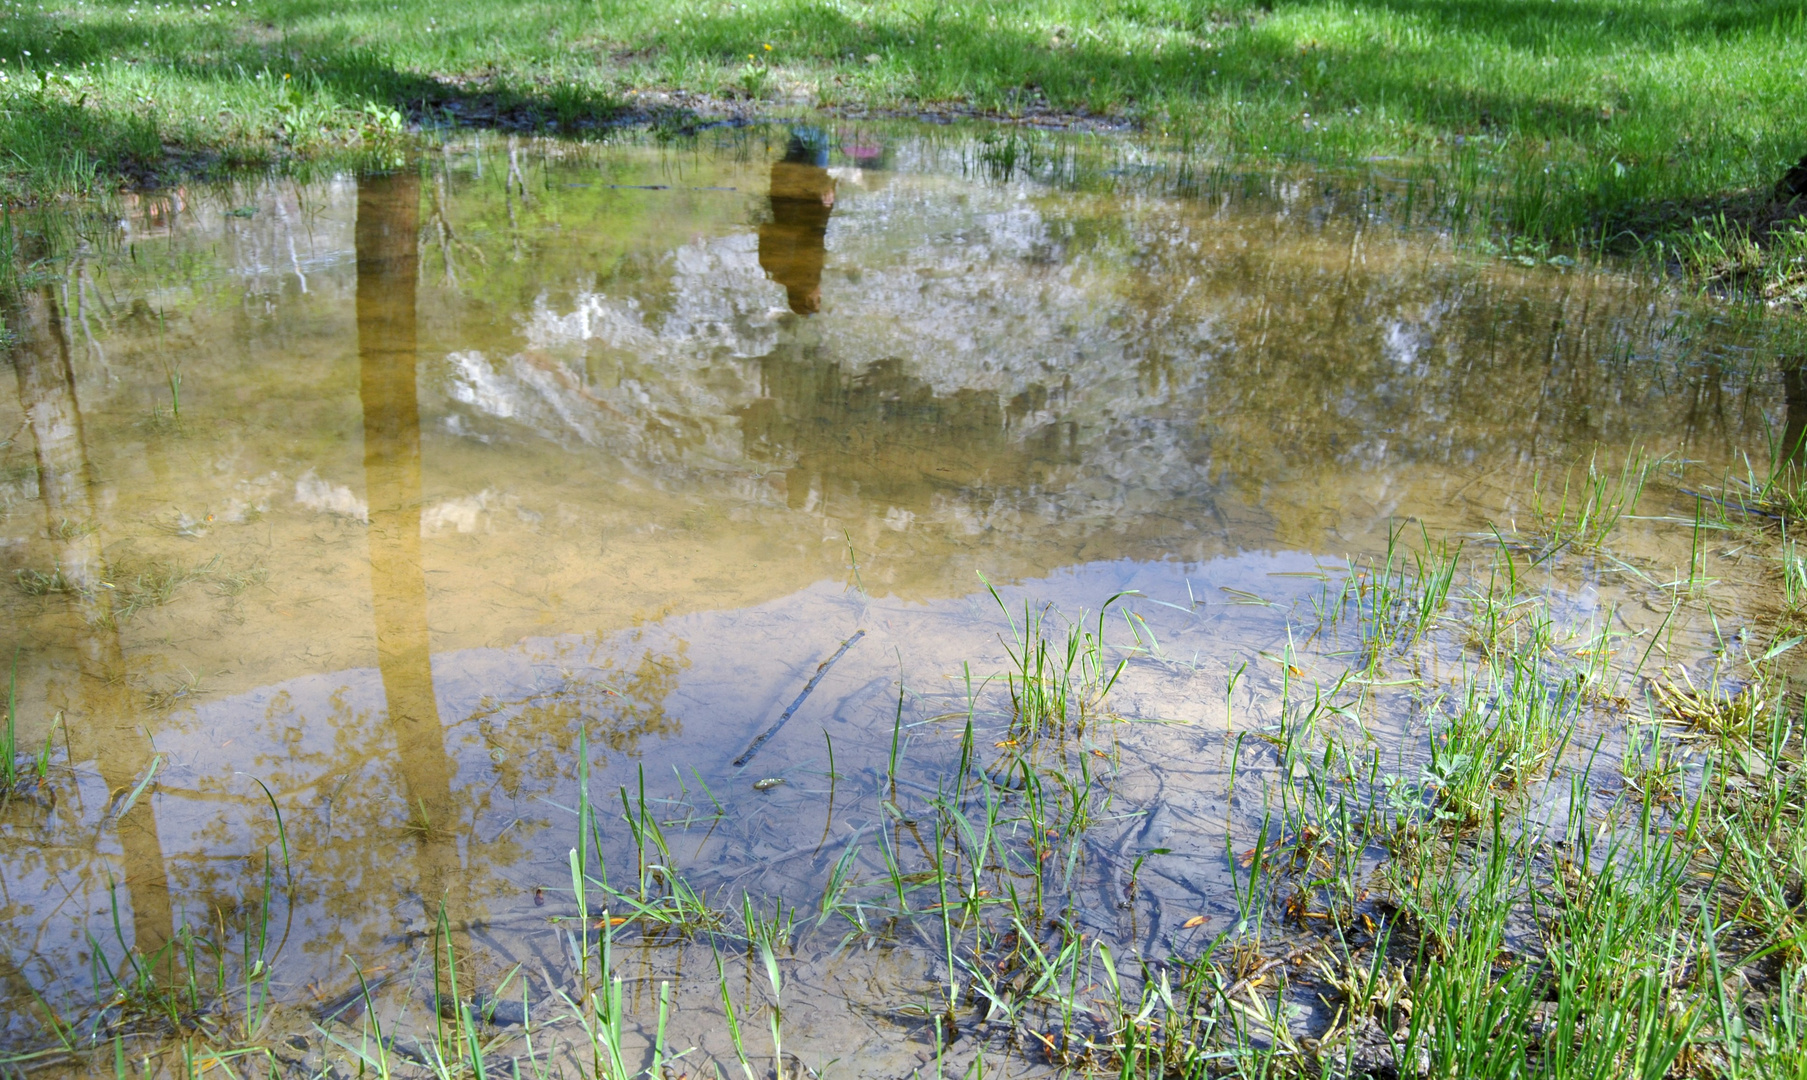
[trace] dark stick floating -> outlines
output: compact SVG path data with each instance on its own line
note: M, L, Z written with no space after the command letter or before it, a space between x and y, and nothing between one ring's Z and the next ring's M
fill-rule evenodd
M841 644L835 652L821 664L796 698L774 723L756 738L744 753L732 762L734 767L743 767L750 761L767 740L777 733L796 711L831 667L867 632L863 629L859 629Z

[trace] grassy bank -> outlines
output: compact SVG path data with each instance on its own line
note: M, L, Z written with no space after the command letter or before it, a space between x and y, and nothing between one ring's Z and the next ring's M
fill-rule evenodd
M1782 299L1800 289L1802 226L1768 198L1779 176L1807 150L1807 14L1798 0L1641 0L1636 4L1302 0L1266 5L1240 0L1023 0L1013 3L618 0L566 5L480 1L315 4L294 0L227 0L217 3L54 2L0 7L0 198L12 203L218 170L350 155L414 124L472 123L579 132L626 119L680 116L685 108L777 112L807 107L1122 121L1228 159L1431 171L1446 182L1453 215L1535 243L1624 246L1663 240L1661 256Z

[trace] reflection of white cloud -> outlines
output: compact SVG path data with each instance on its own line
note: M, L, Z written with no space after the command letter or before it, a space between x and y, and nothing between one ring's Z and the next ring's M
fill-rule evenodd
M1222 346L1217 313L1188 299L1189 288L1157 297L1132 297L1120 289L1123 267L1107 259L1070 257L1067 227L1012 191L968 190L951 200L939 186L897 179L876 191L862 191L831 224L822 313L804 320L789 314L782 289L759 266L757 232L698 238L660 253L657 290L544 292L519 319L517 352L504 359L466 351L447 357L447 396L461 406L444 430L482 439L527 435L608 452L620 463L688 485L711 473L732 486L749 462L737 413L776 390L749 360L810 361L812 355L832 359L842 379L855 379L877 362L896 364L938 396L977 390L1010 416L1005 439L1027 443L1057 421L1089 435L1084 485L1067 476L1058 495L1018 493L1050 512L1112 518L1127 509L1128 491L1195 490L1207 484L1208 455L1195 425L1179 419L1123 421L1147 411L1149 391L1137 377L1136 326L1176 358L1155 391L1169 400L1192 401L1202 396L1206 365L1189 361ZM1007 525L1025 506L998 493L960 492L938 500L933 508L876 508L881 526L898 532L932 526L967 535ZM823 512L823 493L814 483L801 500L806 512ZM1141 239L1156 248L1164 238L1157 221ZM755 484L749 500L768 498L766 486Z
M1421 356L1424 350L1442 344L1440 330L1450 304L1440 299L1422 305L1416 317L1397 317L1386 322L1382 335L1381 347L1383 355L1400 370L1418 376L1428 376L1431 371L1430 358Z
M462 414L454 412L448 414L443 418L442 423L446 431L455 437L472 439L476 441L486 443L490 441L490 436L484 433L473 430L466 422Z
M1383 350L1388 359L1399 368L1409 371L1416 369L1418 353L1423 343L1423 335L1417 328L1399 320L1395 320L1386 327L1383 337Z
M319 478L311 468L296 481L295 502L314 510L341 515L368 524L367 503L359 498L346 486L332 484Z
M500 499L493 490L486 489L478 494L445 500L425 509L421 518L421 530L423 535L433 535L448 527L455 528L457 532L469 534L477 531L480 524L485 524L485 516L500 504Z
M682 455L722 461L740 457L740 439L731 413L755 391L739 371L722 366L723 359L751 359L769 354L777 345L776 309L782 307L783 293L758 267L756 237L739 235L693 241L667 254L675 285L667 303L651 314L636 299L579 289L567 310L554 310L543 295L520 321L521 351L497 361L472 350L448 354L446 395L474 412L562 443L599 447L651 464L665 464ZM486 438L495 428L462 420L446 422L446 430L465 437Z
M486 414L501 418L512 418L516 413L516 404L513 398L513 389L491 367L481 354L473 351L450 353L447 358L451 371L449 391L454 399L471 406Z
M487 488L476 494L446 499L425 508L421 516L421 533L426 536L436 535L449 528L464 534L493 531L493 515L502 512L511 512L521 522L531 526L543 522L543 515L521 505L519 497Z
M227 499L223 506L215 509L214 515L217 519L229 523L240 524L269 511L271 497L282 485L283 479L279 473L272 471L262 476L240 480L235 486L238 496Z
M577 375L539 350L516 354L495 365L478 351L453 352L446 357L449 370L448 392L452 398L485 415L519 424L543 436L563 441L564 436L574 436L583 443L594 445L601 441L600 417L609 411L606 403L585 391ZM454 416L445 423L451 433L487 441L487 436Z
M1249 395L1234 358L1246 328L1270 321L1269 306L1284 295L1280 325L1304 318L1327 295L1294 272L1316 273L1314 247L1262 255L1266 224L1222 215L1210 223L1164 200L1089 204L1027 182L1000 187L956 183L943 160L890 174L883 185L847 188L828 229L821 312L805 319L787 312L782 289L761 268L756 227L644 252L643 274L552 283L519 315L514 342L448 357L444 430L477 440L545 439L672 489L714 486L735 501L769 503L776 491L807 514L839 513L829 485L795 469L806 440L777 425L766 444L748 445L741 417L768 414L830 426L840 405L817 396L852 387L855 394L927 394L995 411L999 430L984 435L974 453L1000 456L978 481L918 503L866 505L873 528L968 535L1026 530L1034 519L1112 529L1179 501L1204 507L1250 450L1268 444L1232 403ZM1418 452L1396 433L1403 388L1447 370L1460 339L1443 325L1454 301L1384 271L1365 278L1335 358L1355 373L1328 402L1334 457L1356 468ZM910 427L911 406L877 437L940 438ZM1117 223L1094 239L1084 228L1093 213ZM1293 184L1281 201L1300 205L1313 189ZM1433 393L1413 407L1433 412L1448 405ZM757 479L773 471L793 473L776 485ZM1270 285L1269 259L1287 288Z
M544 297L537 299L531 314L522 324L522 333L531 348L544 349L585 342L600 338L625 347L652 339L643 326L637 301L612 302L600 293L583 292L578 294L575 305L569 313L560 314L548 308Z
M474 533L480 525L488 532L488 515L513 503L513 498L503 498L490 488L485 488L477 493L457 498L446 498L445 502L436 502L421 512L421 536L431 536L450 527L462 533Z

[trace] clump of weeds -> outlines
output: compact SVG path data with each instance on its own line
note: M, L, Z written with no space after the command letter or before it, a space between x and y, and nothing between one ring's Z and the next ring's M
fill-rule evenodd
M1616 468L1600 461L1598 453L1589 458L1584 475L1578 477L1572 468L1564 473L1559 489L1540 472L1533 477L1526 520L1518 535L1533 547L1535 564L1567 550L1582 555L1600 550L1625 516L1635 513L1649 479L1660 463L1636 447L1628 451Z

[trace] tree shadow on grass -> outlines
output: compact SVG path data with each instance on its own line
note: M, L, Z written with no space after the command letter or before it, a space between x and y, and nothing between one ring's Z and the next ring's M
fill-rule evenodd
M1614 53L1633 45L1652 53L1668 52L1677 46L1755 32L1795 23L1803 8L1797 0L1751 0L1627 5L1606 0L1469 0L1367 0L1374 8L1406 16L1436 31L1487 37L1529 52L1544 52L1560 41L1564 52Z
M355 140L361 110L395 110L414 121L557 132L578 137L626 122L653 120L682 131L695 125L683 104L704 104L704 94L673 94L678 106L661 116L634 109L611 89L624 74L657 85L666 71L679 84L699 70L718 80L757 42L776 41L787 64L857 80L845 58L875 55L899 103L965 102L971 112L1010 115L1035 102L1044 113L1105 108L1136 116L1175 106L1216 113L1227 130L1242 130L1253 148L1280 137L1287 151L1311 159L1325 115L1380 106L1443 137L1480 134L1521 135L1589 148L1617 139L1613 114L1572 87L1555 88L1534 79L1477 79L1451 69L1442 49L1479 34L1533 56L1550 48L1664 51L1681 43L1768 29L1798 15L1797 0L1750 0L1740 4L1672 3L1627 13L1603 0L1373 0L1368 12L1400 15L1431 30L1409 47L1363 38L1325 45L1301 41L1280 23L1238 23L1216 50L1128 48L1079 31L1060 41L1026 24L903 10L859 18L814 1L637 29L629 51L604 38L600 27L568 13L524 13L487 60L462 70L434 70L407 59L422 6L396 15L396 43L373 42L333 23L337 7L317 0L294 0L266 10L281 23L239 20L139 26L118 5L73 21L24 10L8 20L9 42L65 69L118 60L244 101L240 126L112 98L76 104L74 93L16 100L10 123L18 130L76 132L66 145L84 147L96 168L144 183L208 163L254 165ZM480 6L445 11L447 34L475 33L491 13ZM1362 140L1383 137L1354 123L1347 141L1322 144L1327 160L1362 153ZM277 93L274 81L292 73L300 87ZM1313 5L1287 8L1288 15L1310 17ZM1172 30L1155 13L1134 17ZM569 42L563 51L544 47L549 38ZM761 106L745 100L726 104L748 111Z
M1381 95L1411 105L1424 118L1486 125L1492 117L1529 117L1540 124L1570 127L1598 120L1586 110L1533 92L1502 87L1482 92L1415 81L1396 51L1378 48L1343 50L1330 77L1312 77L1322 52L1304 58L1290 39L1259 33L1237 43L1237 52L1202 57L1155 56L1145 49L1121 51L1089 37L1058 48L1028 27L943 18L926 25L906 18L857 20L836 8L805 3L790 14L807 17L807 43L783 46L804 64L834 64L849 56L880 55L909 70L902 94L941 98L969 96L982 110L1008 112L1016 90L1043 94L1056 109L1116 99L1131 107L1156 100L1213 96L1240 86L1255 96L1290 77L1353 103ZM258 71L309 78L348 102L371 102L422 114L447 107L473 122L527 127L557 122L562 130L587 120L612 118L623 110L620 100L593 84L567 78L537 80L503 66L524 60L501 49L504 62L478 71L423 72L405 67L375 47L317 28L333 14L331 4L288 3L281 10L286 25L198 23L178 36L167 25L148 30L117 15L62 25L35 12L13 20L13 42L67 68L141 55L147 43L168 59L147 59L144 66L206 82L233 84ZM633 56L684 72L694 64L730 66L788 16L781 12L746 13L719 16L697 29L647 31ZM1448 6L1478 13L1471 20L1540 41L1554 24L1531 4L1457 0ZM1391 9L1462 26L1470 16L1440 14L1442 6L1422 0L1386 0ZM1583 21L1564 4L1564 22ZM945 36L947 49L937 50L930 36ZM1780 0L1752 6L1780 11ZM598 55L592 71L602 72L608 64Z

